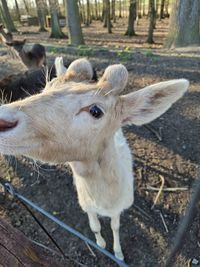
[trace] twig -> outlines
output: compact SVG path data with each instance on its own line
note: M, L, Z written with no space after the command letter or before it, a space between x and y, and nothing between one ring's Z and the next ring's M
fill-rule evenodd
M147 218L152 220L151 216L145 212L145 211L135 204L133 204L133 207L140 212L146 217L147 217Z
M162 141L161 131L159 127L159 134L152 126L148 125L144 125L144 127L150 131L157 137L159 141Z
M165 181L163 176L161 175L159 175L159 176L161 180L161 185L155 199L153 204L151 208L151 210L154 209L155 205L156 205L159 198L163 190Z
M186 187L170 187L172 188L168 187L165 187L161 190L164 192L173 192L182 191L186 191L190 188ZM158 191L161 189L159 188L154 187L150 186L146 186L148 187L144 187L140 188L143 190L152 191Z
M167 233L169 232L168 228L166 224L163 216L160 210L159 212L160 216L163 223L165 229Z
M85 243L86 245L93 257L96 257L96 255L92 249L86 241Z

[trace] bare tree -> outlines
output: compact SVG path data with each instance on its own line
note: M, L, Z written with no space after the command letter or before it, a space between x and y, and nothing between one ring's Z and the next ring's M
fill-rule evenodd
M139 20L142 16L142 4L141 0L137 0L137 13Z
M112 28L110 13L110 0L106 0L106 16L107 24L106 22L107 25L108 33L112 33L111 27Z
M149 28L148 32L147 43L151 43L150 44L154 43L153 36L154 29L155 25L155 19L156 15L155 4L155 0L149 0Z
M17 31L14 24L8 8L7 1L5 0L1 0L2 8L2 15L7 28L10 32L15 32Z
M165 17L168 17L169 19L169 0L165 0L165 8L164 6L165 12Z
M78 6L80 18L80 22L85 24L86 22L86 18L85 9L84 2L80 0L78 0Z
M59 10L58 2L55 0L49 0L50 11L51 15L51 33L50 37L53 38L63 38L64 36L64 35L59 24L59 20L58 16Z
M119 0L119 18L122 18L122 5L121 0Z
M165 0L161 0L160 11L160 20L164 18L164 12Z
M27 0L23 0L24 6L27 14L30 14L28 5L26 1Z
M199 0L176 0L172 9L172 13L170 21L169 31L168 36L166 42L166 46L169 47L177 47L190 45L199 44L200 42L200 4Z
M66 0L66 6L67 22L69 30L69 40L70 44L77 45L84 44L84 40L81 27L77 0Z
M87 6L87 11L86 24L85 22L86 26L89 26L91 22L91 15L90 6L90 2L91 1L87 0L86 4Z
M200 43L200 4L199 0L177 0L174 2L173 11L171 17L169 29L169 33L166 42L166 46L169 47L175 47L191 45L197 44L198 46Z
M116 22L115 8L115 0L112 0L112 16L111 16L114 23Z
M128 27L126 32L125 35L132 36L136 35L134 27L134 22L136 19L136 0L130 0L129 12L128 23Z
M97 0L95 0L95 19L97 20L99 16L98 13L98 7Z
M15 4L16 10L17 19L20 23L20 17L21 17L19 8L17 0L15 0Z
M145 0L142 0L142 15L145 16L146 15L145 10Z
M39 23L40 26L39 31L42 32L46 31L45 26L45 16L44 9L45 11L44 5L44 1L42 0L35 0L36 2L37 11Z

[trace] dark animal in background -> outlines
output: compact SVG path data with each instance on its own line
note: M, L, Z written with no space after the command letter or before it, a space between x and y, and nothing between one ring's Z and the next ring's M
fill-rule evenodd
M46 56L45 47L42 45L38 44L34 44L30 49L24 47L26 41L25 39L22 41L17 41L7 42L6 44L11 47L17 56L29 70L34 69L36 69L46 65Z
M0 42L8 49L8 53L13 59L14 55L13 51L9 44L13 42L13 36L11 32L10 32L5 28L4 28L3 24L0 24Z
M0 81L0 96L1 102L13 102L17 100L25 98L31 95L33 95L41 92L46 85L48 79L48 81L50 81L57 76L56 73L56 69L54 64L47 67L42 67L36 70L30 70L23 73L21 73L10 75L1 80ZM93 69L93 81L97 81L97 75L95 69ZM65 66L67 69L71 62L65 64Z
M12 43L13 39L12 33L10 32L5 28L4 28L3 24L0 24L0 39L3 45L5 45L7 48L7 44L5 43Z

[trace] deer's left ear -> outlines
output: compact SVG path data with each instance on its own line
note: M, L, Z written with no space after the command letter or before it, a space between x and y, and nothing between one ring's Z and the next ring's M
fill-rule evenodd
M121 64L117 64L107 67L102 77L99 81L97 85L100 90L101 90L102 94L106 95L106 94L110 93L115 95L119 95L121 91L123 91L127 83L128 79L128 72L125 66Z
M148 123L152 121L161 115L170 108L172 104L178 100L187 91L189 84L188 80L183 79L179 79L160 83L146 87L145 88L129 94L122 96L120 96L117 108L120 112L121 120L122 125L130 124L141 125Z
M76 60L71 63L68 68L64 76L65 81L73 81L80 82L86 80L91 80L93 76L93 71L92 67L90 63L87 59L83 58Z

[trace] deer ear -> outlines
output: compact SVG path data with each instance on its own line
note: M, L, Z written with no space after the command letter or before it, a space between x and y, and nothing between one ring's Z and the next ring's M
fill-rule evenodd
M102 91L102 93L106 94L110 93L116 95L120 94L121 91L123 91L127 83L128 79L128 72L125 66L121 64L117 64L107 67L102 77L99 81L97 85Z
M137 91L120 97L120 100L118 104L121 107L118 107L121 113L121 119L122 125L130 124L141 125L148 123L155 119L161 115L170 108L172 104L178 100L187 91L189 84L188 80L182 79L172 80L166 82L162 82L151 86L146 87L143 89Z
M68 68L65 74L65 81L70 81L70 80L74 81L79 82L86 80L91 80L93 76L93 71L92 67L90 63L87 59L83 58L81 59L79 59L72 62Z
M66 74L66 70L67 70L65 66L64 67L63 57L56 57L54 63L56 72L56 76L58 77L64 74L65 72Z

